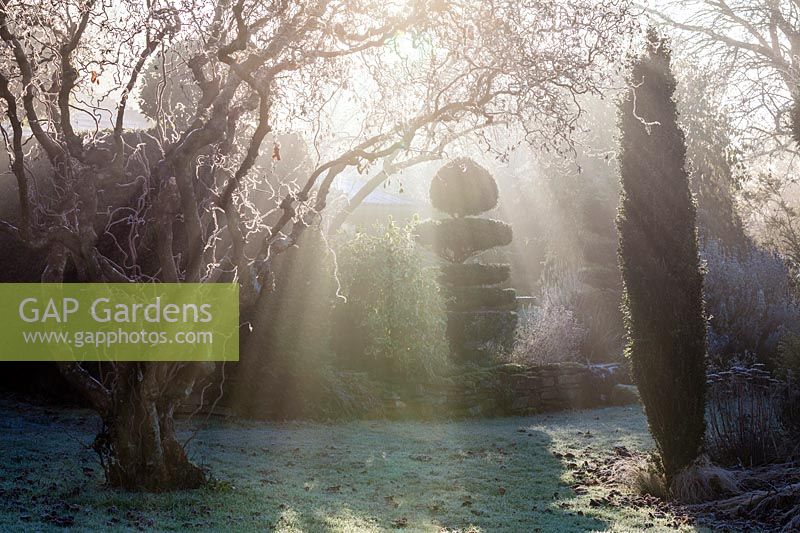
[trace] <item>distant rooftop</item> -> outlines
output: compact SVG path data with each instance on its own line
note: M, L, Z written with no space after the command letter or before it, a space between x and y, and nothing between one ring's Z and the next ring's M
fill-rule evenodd
M99 127L99 129L109 129L114 127L114 117L107 111L98 112L93 116L86 112L77 109L73 109L71 117L73 126L77 131L91 131ZM125 111L124 124L125 129L145 129L151 127L151 122L136 109L130 107Z
M390 192L380 186L367 196L361 205L371 205L401 207L413 207L417 206L421 203L408 196ZM352 176L340 176L334 183L334 188L347 195L350 200L366 182L358 179Z

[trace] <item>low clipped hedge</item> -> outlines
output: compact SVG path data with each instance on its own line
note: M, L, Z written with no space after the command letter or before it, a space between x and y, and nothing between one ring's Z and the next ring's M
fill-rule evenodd
M447 298L447 306L449 310L456 311L465 311L485 309L493 309L514 310L516 307L516 293L514 289L510 289L497 287L476 287L455 287L447 288L444 292Z
M437 220L428 220L418 225L416 229L417 241L430 247L440 256L454 263L460 263L480 252L496 247L510 244L513 236L512 227L508 224L498 220L473 217L458 218Z
M466 286L494 285L507 280L510 275L510 265L506 264L496 264L467 263L463 264L451 264L442 266L440 278L440 282L446 285L461 287Z

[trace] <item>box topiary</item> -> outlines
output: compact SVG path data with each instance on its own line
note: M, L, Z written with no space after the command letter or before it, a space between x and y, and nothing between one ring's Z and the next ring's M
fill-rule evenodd
M441 267L441 274L439 278L440 282L449 286L457 287L462 286L491 285L501 283L509 278L510 272L510 265L503 264L463 263L461 264L446 264Z
M484 309L488 309L516 310L516 294L514 289L491 286L481 286L449 287L445 286L444 293L448 300L448 309L455 311L466 311Z
M421 243L429 246L444 259L453 263L461 263L482 252L495 247L507 245L511 243L513 235L510 225L501 221L492 219L472 217L463 217L438 220L429 220L420 224L417 229L418 239Z
M430 189L431 204L449 216L445 218L425 221L416 227L417 241L428 246L445 261L439 279L447 298L448 318L447 332L452 352L456 357L466 360L485 359L497 352L509 350L512 346L517 319L515 290L498 286L508 280L511 268L506 264L483 264L473 259L481 253L492 248L511 244L513 235L511 226L501 221L476 216L495 207L498 201L498 187L488 170L469 158L459 158L444 165L433 178Z
M460 157L442 166L432 180L430 188L430 197L433 207L456 218L471 215L476 215L493 209L497 204L499 195L497 185L489 171L468 157Z

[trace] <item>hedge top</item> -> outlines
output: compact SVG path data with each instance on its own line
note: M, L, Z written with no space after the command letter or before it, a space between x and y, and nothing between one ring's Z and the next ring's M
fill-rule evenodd
M442 166L432 180L430 188L430 198L433 206L437 209L456 217L477 215L496 207L498 200L498 190L496 182L488 170L470 158L462 157L453 160Z

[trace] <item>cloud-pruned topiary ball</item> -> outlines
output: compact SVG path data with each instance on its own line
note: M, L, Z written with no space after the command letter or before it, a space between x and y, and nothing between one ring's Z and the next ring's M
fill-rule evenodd
M480 214L495 207L498 201L498 190L496 182L488 170L470 158L462 157L453 160L442 166L432 180L430 190L430 197L433 207L452 216L457 217Z
M440 281L450 286L458 287L492 285L504 282L510 277L510 265L505 264L461 263L445 264L441 268Z
M474 256L486 250L499 246L504 246L511 243L513 235L511 225L498 220L473 217L465 217L459 219L449 218L438 220L428 220L418 225L416 229L418 242L424 245L429 246L442 258L453 263L461 263Z

